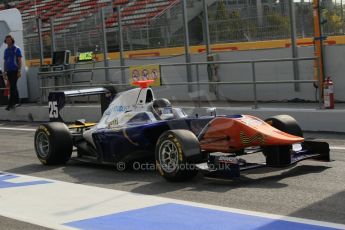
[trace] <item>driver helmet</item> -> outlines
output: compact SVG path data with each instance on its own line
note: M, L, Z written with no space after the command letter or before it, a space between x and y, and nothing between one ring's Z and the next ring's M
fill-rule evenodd
M168 99L163 98L161 99L154 100L152 105L154 114L163 120L173 119L174 117L174 116L171 103L170 102Z

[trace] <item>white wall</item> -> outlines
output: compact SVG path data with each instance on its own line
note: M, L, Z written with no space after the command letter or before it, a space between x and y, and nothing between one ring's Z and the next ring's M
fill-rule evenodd
M0 11L0 64L2 69L4 61L3 59L4 55L4 50L6 49L7 45L3 43L3 41L6 35L10 34L14 37L16 46L20 47L23 55L22 62L25 63L25 53L23 39L23 33L22 18L20 12L16 9L11 9L5 10ZM27 82L26 69L24 64L22 67L22 77L19 79L17 84L20 98L28 98L28 91Z
M258 99L264 101L275 101L290 100L296 98L307 100L315 100L315 89L312 84L300 84L300 92L294 91L294 84L281 84L279 85L257 85L257 91ZM336 100L345 101L345 93L342 89L345 85L345 77L343 76L345 72L345 45L325 46L325 68L327 76L331 76L335 84L335 90ZM291 49L285 48L280 49L259 50L247 51L238 51L219 53L220 61L228 61L249 60L291 58ZM293 80L293 67L291 62L283 62L281 63L261 63L256 65L256 78L258 81L269 80ZM236 64L234 65L221 65L219 68L219 74L221 81L252 81L252 73L250 64ZM250 85L224 85L219 87L219 100L253 101L253 87ZM164 86L155 89L156 96L161 97L178 100L189 100L197 97L197 86L193 86L193 93L188 93L186 84L178 86ZM182 82L186 82L186 67L182 66L174 66L170 67L162 67L162 75L164 83ZM185 61L184 56L178 56L169 58L141 59L126 60L126 65L137 65L167 63L182 63ZM300 80L313 80L313 61L301 61L299 64ZM29 70L30 79L29 77L30 95L38 94L38 86L36 76L38 70L34 68ZM200 86L202 99L214 100L216 99L214 95L208 91L208 86ZM299 53L300 57L311 57L313 54L313 47L299 47ZM121 72L118 70L110 70L110 78L113 83L121 83ZM199 77L200 81L208 81L206 66L199 66ZM94 82L104 82L104 70L99 70L94 72ZM205 61L206 59L205 54L192 55L192 62ZM76 76L76 79L90 79L90 73L86 73ZM196 81L196 68L192 66L193 81ZM111 66L119 66L119 60L109 62ZM104 63L100 63L96 66L102 66ZM126 71L127 76L129 71ZM29 98L34 99L34 97Z

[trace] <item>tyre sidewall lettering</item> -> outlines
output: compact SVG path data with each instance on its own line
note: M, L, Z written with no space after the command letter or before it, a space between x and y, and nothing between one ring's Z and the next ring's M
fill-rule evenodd
M43 159L40 157L37 158L39 159L41 163L46 164L47 164L47 161Z
M192 150L190 148L200 144L195 138L194 140L190 137L191 133L187 133L190 131L184 130L168 130L163 133L158 139L156 143L156 148L155 153L157 169L162 176L169 181L175 182L188 180L196 176L198 172L197 168L190 165L186 160L187 159L185 154L189 151L193 154ZM162 158L164 153L165 155L165 150L163 150L163 146L168 140L169 144L174 145L174 149L175 155L169 157L174 157L176 167L170 169L166 168L161 164L168 159ZM168 157L167 155L163 157ZM192 141L192 143L189 142Z
M51 143L51 134L47 127L43 125L40 125L38 129L38 131L36 135L40 133L41 132L42 132L47 135L49 143L50 141ZM47 160L46 159L41 157L41 156L37 154L37 156L41 163L46 164L47 164ZM51 150L50 148L48 155L47 154L47 158L48 158L50 154ZM36 147L36 142L35 144L35 149Z
M51 135L49 131L45 126L41 125L39 127L39 131L41 131L48 135L48 136L52 136Z
M159 172L161 176L164 176L164 171L163 171L161 166L158 160L156 160L156 165Z
M169 140L173 142L176 146L178 151L178 155L179 163L183 162L183 154L182 147L180 143L176 137L172 137L174 138L169 138Z
M163 137L159 139L160 146L162 144L164 140L168 140L174 143L177 149L178 153L178 164L180 164L183 162L184 156L183 158L183 153L181 144L177 138L172 134L168 134L167 136L163 136ZM165 173L162 166L161 167L161 162L156 161L157 168L159 172L162 176L166 174ZM170 173L168 174L172 176L173 176L177 174L180 170L180 169L179 165L174 172Z

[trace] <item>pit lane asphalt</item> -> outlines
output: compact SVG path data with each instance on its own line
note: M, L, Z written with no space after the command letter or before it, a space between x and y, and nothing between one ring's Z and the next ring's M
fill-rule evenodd
M287 169L277 170L265 168L243 173L241 178L234 181L224 182L211 181L199 176L190 182L178 183L168 183L154 171L143 171L127 170L123 172L117 172L113 166L100 166L72 161L65 166L44 166L39 163L34 153L34 132L26 129L35 129L37 124L0 122L0 171L22 174L93 186L178 199L235 208L281 215L345 224L345 134L315 133L306 133L305 137L316 138L329 142L331 147L335 147L331 152L332 162L305 161ZM10 229L46 229L17 221L0 217L0 225ZM24 129L21 131L11 130L11 128Z

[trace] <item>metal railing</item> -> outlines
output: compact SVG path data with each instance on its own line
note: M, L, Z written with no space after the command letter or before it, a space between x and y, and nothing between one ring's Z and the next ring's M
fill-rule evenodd
M186 85L190 86L195 85L197 86L198 100L199 107L201 103L200 86L203 85L253 85L253 107L254 109L258 108L258 98L257 85L270 84L296 84L307 83L320 86L323 84L317 80L292 80L288 79L282 80L273 80L263 81L257 79L256 65L260 63L294 62L301 61L315 61L319 59L316 57L305 57L303 58L293 58L271 59L250 60L228 61L202 62L180 63L168 63L156 64L162 67L195 66L196 72L196 81L184 82L162 83L162 86L173 86ZM202 65L213 65L219 65L250 64L252 81L220 81L216 82L208 81L200 81L199 67ZM60 71L42 72L37 73L39 77L42 81L46 77L53 77L59 75L70 74L74 75L77 73L93 72L97 70L107 70L116 69L122 71L131 67L132 66L112 66L110 67L105 67L83 68ZM107 86L128 87L132 86L128 83L124 82L117 84L110 82L97 83L91 82L88 84L75 84L65 85L43 86L40 87L42 98L45 94L44 91L55 89L68 89L73 88L94 87ZM318 87L318 99L319 107L322 108L322 91L321 87ZM320 69L318 66L317 71L318 80L320 78Z

